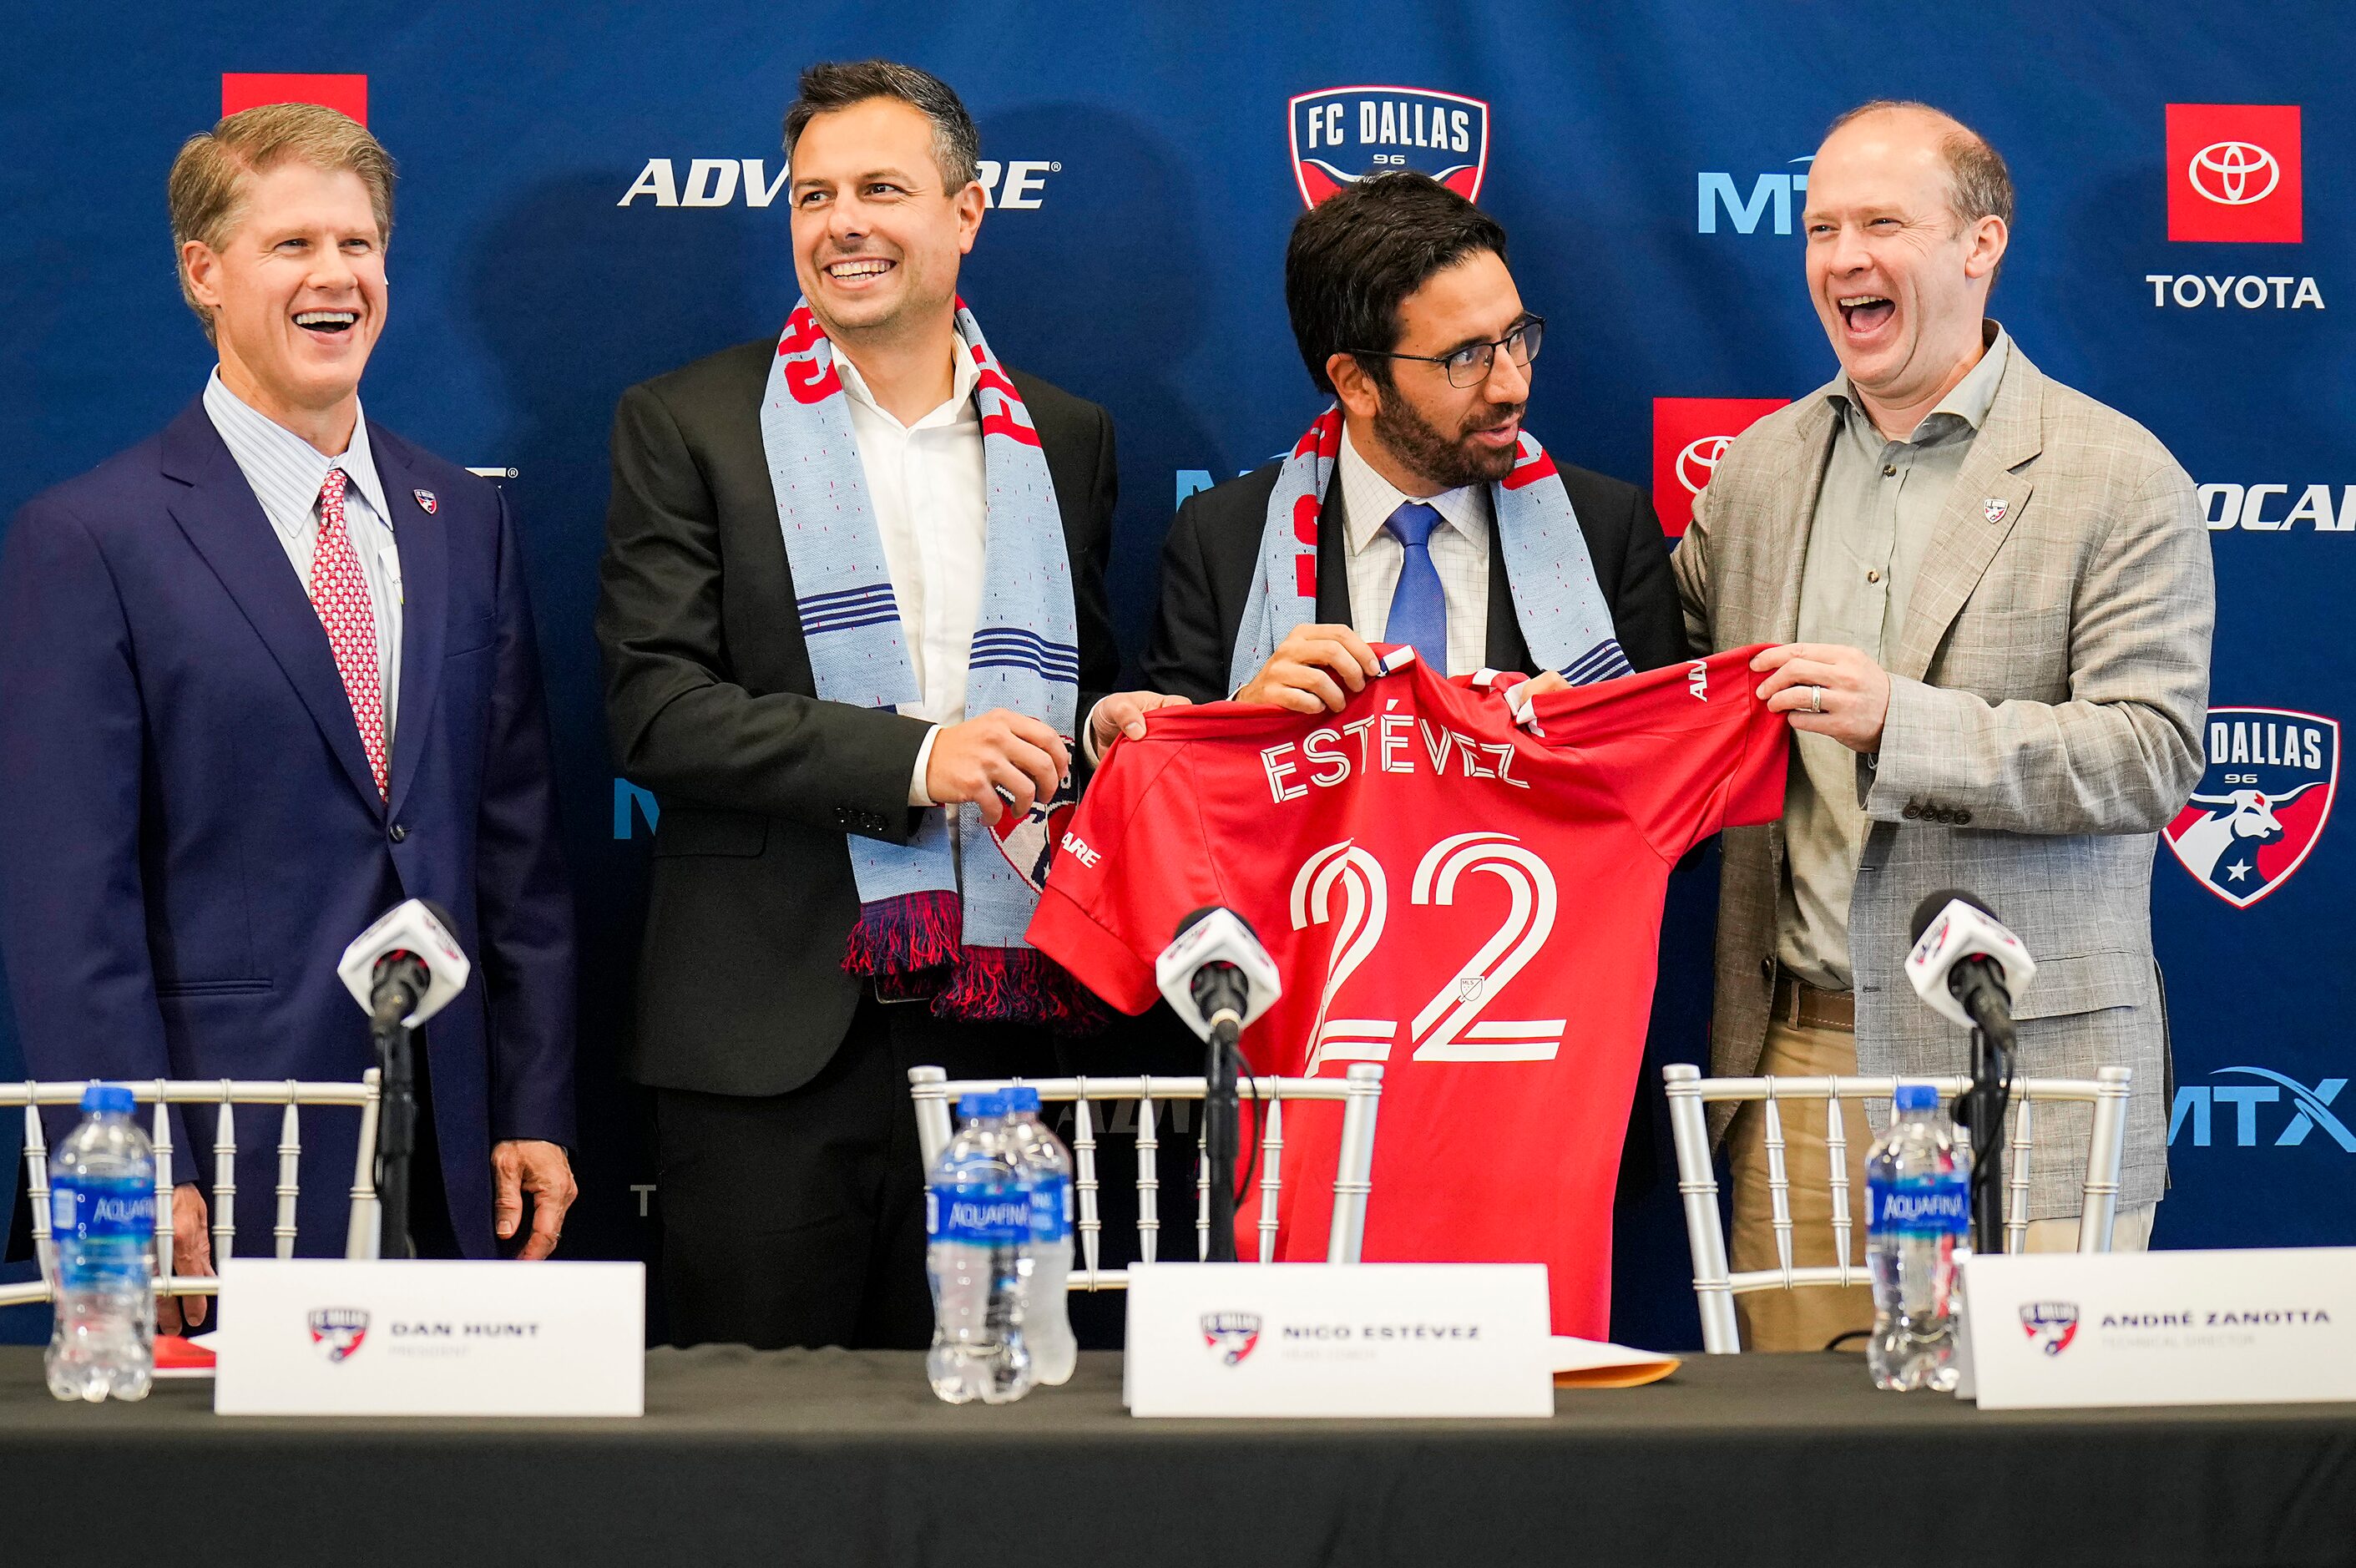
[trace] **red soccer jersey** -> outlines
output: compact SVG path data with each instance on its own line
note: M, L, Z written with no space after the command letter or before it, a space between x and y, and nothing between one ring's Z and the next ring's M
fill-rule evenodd
M1537 735L1515 725L1500 697L1415 663L1371 682L1340 714L1312 716L1228 703L1153 713L1145 739L1116 743L1064 836L1028 939L1119 1008L1138 1014L1157 998L1153 961L1189 910L1224 904L1251 921L1283 976L1284 994L1243 1038L1255 1071L1336 1076L1359 1060L1385 1064L1363 1257L1375 1261L1542 1262L1549 1266L1555 1331L1601 1338L1609 1326L1612 1197L1654 988L1659 924L1667 873L1689 848L1725 826L1767 822L1782 811L1786 725L1757 700L1746 649L1537 699ZM1307 1101L1286 1107L1280 1258L1323 1260L1330 1219L1340 1107Z

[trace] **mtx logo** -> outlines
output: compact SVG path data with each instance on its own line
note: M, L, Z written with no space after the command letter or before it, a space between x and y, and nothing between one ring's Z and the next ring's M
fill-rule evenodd
M1298 95L1289 101L1290 150L1297 185L1306 205L1312 206L1367 175L1409 168L1430 176L1471 200L1478 200L1489 146L1490 107L1484 101L1412 86L1357 86L1328 89Z
M1665 535L1680 538L1690 524L1695 499L1708 484L1718 463L1733 438L1759 418L1786 405L1788 399L1655 398L1654 404L1653 496Z
M2260 1144L2257 1106L2283 1104L2286 1094L2294 1111L2270 1143L2276 1147L2299 1146L2319 1128L2346 1153L2356 1154L2356 1135L2330 1109L2349 1081L2343 1077L2323 1077L2311 1088L2279 1071L2262 1067L2236 1066L2214 1070L2211 1079L2257 1080L2179 1085L2171 1109L2169 1144L2174 1146L2180 1133L2190 1130L2191 1146L2206 1148L2214 1144L2217 1106L2229 1106L2233 1112L2233 1147L2250 1148Z
M2311 852L2328 820L2337 784L2339 725L2336 720L2291 710L2244 707L2211 707L2206 741L2207 772L2187 805L2164 832L2174 854L2203 886L2236 908L2246 908L2267 896L2297 871Z
M1716 234L1720 209L1739 234L1749 235L1757 230L1763 217L1772 210L1772 233L1787 237L1794 232L1794 209L1803 207L1808 178L1807 167L1815 155L1789 160L1798 172L1767 171L1756 176L1747 199L1741 196L1731 173L1704 172L1697 174L1697 232Z
M1222 1364L1228 1367L1237 1366L1252 1353L1260 1338L1263 1324L1261 1315L1241 1312L1205 1313L1199 1320L1205 1344L1217 1354Z
M650 158L616 205L628 208L642 198L659 208L719 208L735 205L741 190L744 206L767 209L785 194L790 171L782 164L772 177L763 158L699 158L688 160L683 178L671 158ZM1060 161L1019 160L1001 164L994 160L978 160L978 177L989 207L1011 210L1033 210L1043 207L1047 176L1062 172Z
M2174 242L2268 242L2297 243L2304 239L2300 113L2298 105L2170 104L2166 111L2169 240Z

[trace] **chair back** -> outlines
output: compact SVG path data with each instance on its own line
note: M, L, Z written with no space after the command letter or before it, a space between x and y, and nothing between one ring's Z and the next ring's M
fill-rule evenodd
M1162 1114L1171 1102L1204 1100L1206 1081L1202 1076L948 1080L942 1068L925 1067L909 1069L924 1165L928 1172L953 1136L952 1110L960 1096L1028 1087L1046 1103L1071 1101L1075 1114L1073 1138L1076 1255L1069 1289L1091 1291L1126 1288L1128 1270L1101 1268L1101 1222L1098 1197L1096 1106L1104 1101L1134 1101L1137 1104L1138 1249L1141 1263L1155 1262L1160 1229L1158 1161ZM1257 1262L1274 1261L1282 1184L1283 1107L1288 1101L1343 1101L1343 1123L1334 1181L1327 1262L1358 1262L1364 1230L1382 1071L1376 1064L1351 1065L1343 1078L1247 1077L1239 1084L1244 1101L1258 1107ZM1198 1132L1195 1144L1198 1256L1208 1255L1209 1173Z
M1759 1290L1868 1284L1871 1277L1861 1250L1850 1262L1854 1230L1841 1097L1891 1099L1901 1079L1890 1077L1797 1077L1704 1078L1693 1064L1673 1063L1664 1069L1705 1349L1711 1354L1732 1354L1740 1349L1733 1296ZM2078 1251L2108 1252L2116 1209L2131 1068L2104 1067L2091 1079L2016 1078L2012 1082L2010 1123L2007 1144L2006 1251L2021 1251L2028 1228L2037 1107L2044 1102L2091 1102L2094 1115L2083 1190ZM1730 1269L1705 1106L1745 1101L1762 1104L1778 1267L1735 1273ZM1826 1101L1827 1160L1835 1264L1796 1267L1793 1264L1793 1226L1781 1105L1793 1101ZM1970 1089L1969 1078L1909 1079L1905 1082L1930 1082L1946 1101Z
M363 1261L377 1258L380 1240L374 1164L380 1109L380 1071L369 1068L359 1082L139 1079L129 1084L135 1101L151 1106L155 1171L155 1293L160 1295L216 1294L217 1276L175 1274L172 1206L176 1183L169 1106L217 1106L210 1228L214 1257L232 1256L237 1230L235 1105L279 1106L278 1172L273 1233L279 1260L294 1256L301 1149L301 1106L357 1107L360 1121L344 1256ZM48 1300L56 1290L57 1270L50 1219L48 1151L40 1107L79 1105L86 1082L0 1083L0 1107L23 1106L27 1194L41 1277L20 1284L0 1285L0 1306Z

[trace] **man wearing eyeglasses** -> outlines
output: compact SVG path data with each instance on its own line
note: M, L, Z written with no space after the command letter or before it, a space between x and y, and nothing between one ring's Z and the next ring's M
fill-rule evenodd
M1159 608L1143 666L1149 686L1201 702L1233 697L1309 714L1337 710L1374 672L1373 640L1411 644L1455 675L1486 668L1540 674L1548 686L1608 677L1686 658L1685 637L1664 537L1650 500L1636 487L1549 459L1522 425L1545 322L1525 307L1508 268L1503 227L1462 197L1420 174L1395 173L1362 179L1301 216L1288 245L1285 290L1296 340L1313 382L1337 401L1286 459L1190 497L1164 542ZM1578 527L1552 528L1500 483L1537 464L1557 468L1561 485L1520 483Z

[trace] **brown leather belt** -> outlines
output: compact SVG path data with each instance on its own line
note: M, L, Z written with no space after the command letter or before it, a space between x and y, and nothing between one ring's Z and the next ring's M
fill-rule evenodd
M1851 1033L1855 1032L1855 1001L1853 992L1829 992L1804 982L1778 963L1771 1013L1772 1019L1797 1027L1830 1029Z

